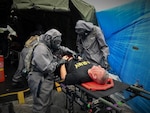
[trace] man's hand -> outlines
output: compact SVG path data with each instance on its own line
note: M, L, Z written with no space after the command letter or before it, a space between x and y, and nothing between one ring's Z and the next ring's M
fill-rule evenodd
M62 59L67 60L69 59L69 56L68 55L64 55L62 58Z

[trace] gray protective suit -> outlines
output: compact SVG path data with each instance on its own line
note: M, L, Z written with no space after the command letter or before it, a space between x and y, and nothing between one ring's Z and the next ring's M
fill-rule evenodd
M39 42L39 37L38 36L33 36L28 40L32 41L31 40L33 41L31 43L27 45L26 43L25 46L20 53L19 58L18 67L12 79L12 81L16 83L20 83L20 85L24 85L24 83L21 83L23 78L23 72L25 68L25 65L24 60L27 54L28 54L29 48L33 46L34 44ZM34 37L34 39L32 38ZM25 79L25 76L24 77Z
M54 56L54 51L51 45L51 43L55 37L60 36L61 38L61 33L58 31L54 29L51 29L43 35L40 36L40 42L36 47L33 52L33 57L31 63L33 72L32 70L28 75L28 84L33 95L33 113L50 113L50 106L52 103L51 93L52 93L54 83L53 79L54 75L54 71L55 71L58 64L58 58L55 54ZM47 35L49 36L51 37L47 37Z
M59 44L59 43L53 41L56 39L56 38L61 40L61 33L55 29L51 29L44 34L39 37L38 45L34 48L32 55L31 66L31 70L28 75L27 77L28 83L28 85L33 96L33 113L50 113L50 107L52 103L51 93L52 93L54 82L53 80L54 76L54 72L55 72L57 67L61 60L61 54L64 55L64 53L69 53L67 52L74 54L74 52L68 48L63 46L59 46L57 51L56 48L56 44L60 45ZM28 47L25 47L22 51L20 55L19 66L13 78L13 81L18 82L19 78L21 78L21 72L25 67L25 61L26 57L30 51ZM31 44L33 44L37 43L37 41L35 41Z
M13 82L21 82L22 80L22 75L21 75L24 68L25 68L24 65L24 61L25 57L28 52L28 48L24 47L26 48L23 48L21 52L20 51L19 60L18 67L12 79Z
M76 44L77 48L77 49L79 53L82 57L82 58L87 60L91 62L92 64L96 65L100 65L106 69L108 68L108 65L107 58L109 54L109 49L105 41L104 36L101 29L98 27L94 25L93 24L93 23L82 21L84 20L80 20L78 21L77 22L75 28L78 35L77 36Z

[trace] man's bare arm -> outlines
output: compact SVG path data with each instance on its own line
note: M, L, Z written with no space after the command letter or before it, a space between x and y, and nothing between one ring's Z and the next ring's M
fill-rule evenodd
M65 79L67 73L66 69L65 64L64 64L60 66L60 75L62 80L66 80Z

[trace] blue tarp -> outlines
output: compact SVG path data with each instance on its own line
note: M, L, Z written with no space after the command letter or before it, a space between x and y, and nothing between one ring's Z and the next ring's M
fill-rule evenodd
M134 1L129 3L122 6L116 7L111 9L98 12L96 12L96 14L99 26L101 27L105 36L106 42L107 42L110 49L110 55L108 58L109 63L111 68L110 72L119 76L123 82L130 84L134 84L138 81L143 86L145 90L150 91L150 60L150 51L149 47L150 43L150 0L136 0ZM150 110L150 100L147 100L141 97L136 97L128 102L128 104L132 107L135 112L136 113L148 113Z

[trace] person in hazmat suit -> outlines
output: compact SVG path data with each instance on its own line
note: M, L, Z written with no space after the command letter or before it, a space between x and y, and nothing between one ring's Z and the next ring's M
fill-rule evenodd
M26 63L30 63L26 57L30 49L30 55L36 45L39 44L40 40L39 42L40 35L39 37L40 34L36 34L38 35L34 35L29 38L25 43L24 47L20 53L19 56L18 66L12 78L12 86L15 88L23 88L28 87L27 83L26 82L26 77L28 73L27 73L24 59L26 59ZM64 54L62 56L65 54L67 54L74 55L74 59L76 57L76 53L68 48L69 47L60 46L58 52L59 50L60 54Z
M57 30L55 29L51 29L44 34L40 35L38 40L33 41L31 45L32 45L32 49L27 47L24 47L27 49L23 52L27 53L24 59L24 67L28 74L27 77L28 85L30 89L31 93L33 97L33 113L50 113L50 109L52 102L52 98L51 96L54 85L55 72L58 67L66 62L65 60L61 58L61 54L65 54L69 53L75 56L76 53L68 48L63 46L61 46L62 39L61 38L62 34ZM17 79L17 76L15 76L14 81L16 77ZM30 45L28 44L27 44L28 46ZM26 54L22 53L24 54L23 56ZM27 65L30 64L30 66ZM30 68L30 69L27 68L31 67ZM31 56L33 57L28 57Z
M105 41L104 36L101 29L97 26L90 22L87 22L83 20L79 20L76 22L75 31L77 34L77 38L76 43L77 49L79 53L82 58L91 62L92 64L97 65L102 65L100 66L106 69L108 69L108 67L109 67L107 58L109 54L109 48Z
M20 53L19 56L18 66L17 69L14 74L12 78L12 86L15 88L23 88L28 87L26 78L27 74L25 69L25 65L24 60L26 58L26 54L27 55L30 48L39 43L39 38L41 38L37 35L33 36L31 36L25 43L24 47Z

